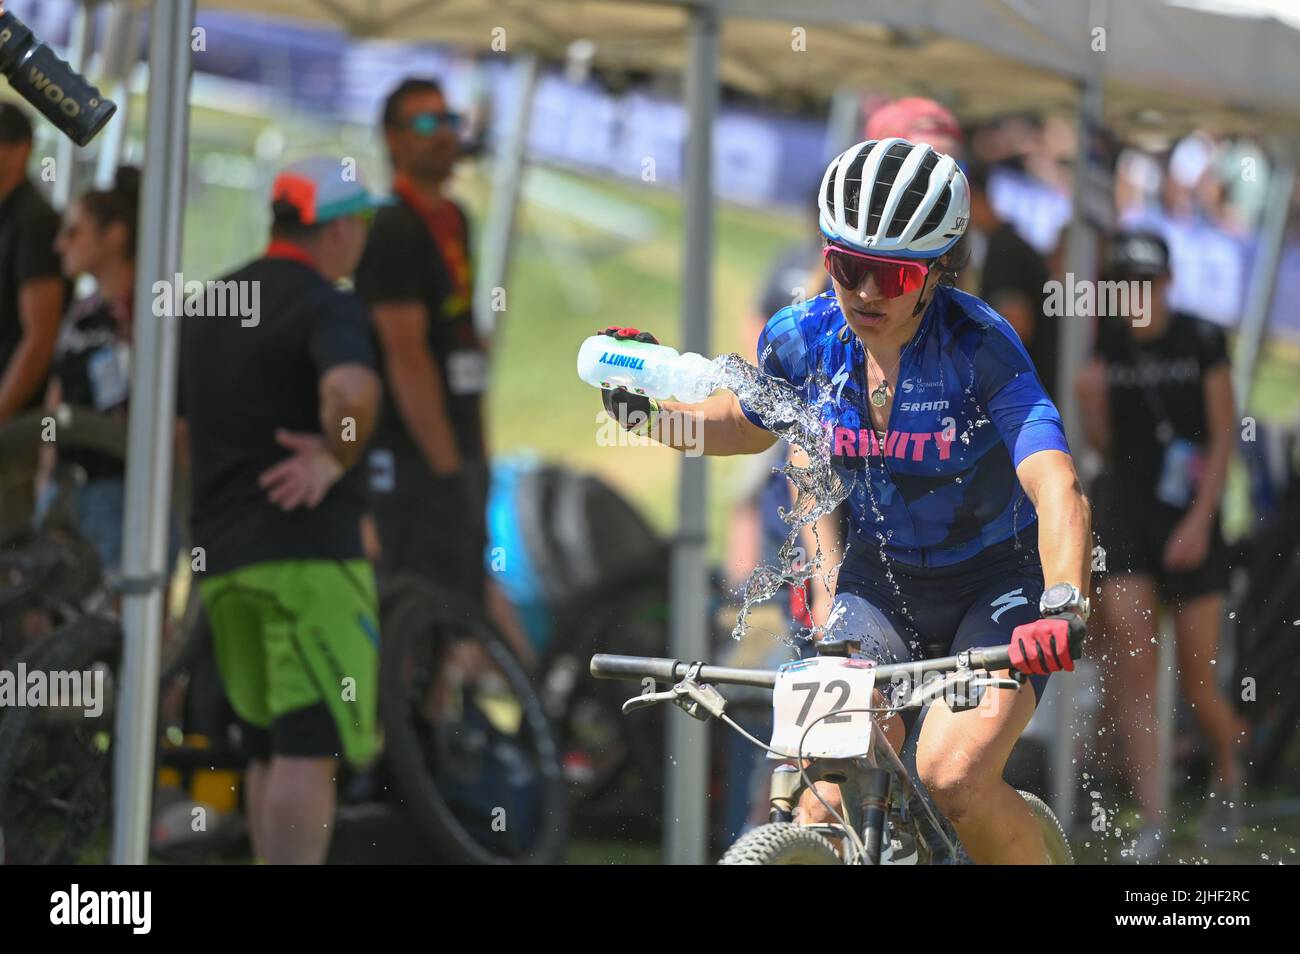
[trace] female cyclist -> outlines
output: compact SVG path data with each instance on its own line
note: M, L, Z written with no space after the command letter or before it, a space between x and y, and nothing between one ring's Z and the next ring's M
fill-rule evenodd
M1090 562L1090 520L1056 409L1045 394L1024 348L1009 324L980 299L951 288L969 215L968 183L954 160L924 144L893 138L860 142L830 162L818 199L825 264L834 289L771 317L758 343L758 366L822 405L832 465L851 486L848 548L835 586L843 632L863 639L866 654L883 662L950 654L972 646L1010 645L1014 667L1029 674L1032 687L1013 696L989 691L975 710L954 713L941 701L931 706L920 730L916 755L918 774L976 862L1038 863L1046 860L1045 846L1029 807L1002 777L1004 766L1052 671L1071 670L1081 648ZM777 438L735 395L723 391L698 404L662 403L663 410L699 415L705 454L761 453ZM684 428L659 428L659 402L618 389L602 393L608 413L666 443L680 442ZM881 722L896 752L916 718ZM804 821L830 820L810 791L801 804ZM837 787L822 782L819 794L835 806ZM615 337L639 334L633 329L607 329Z

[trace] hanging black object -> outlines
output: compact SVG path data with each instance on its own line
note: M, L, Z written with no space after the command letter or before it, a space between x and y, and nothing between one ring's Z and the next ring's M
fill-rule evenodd
M0 15L0 70L19 94L79 146L85 147L100 131L116 111L116 104L102 96L99 91L47 46L37 40L30 29L9 12Z

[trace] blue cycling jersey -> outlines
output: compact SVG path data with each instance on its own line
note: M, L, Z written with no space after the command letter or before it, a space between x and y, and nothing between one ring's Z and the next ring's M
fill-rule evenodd
M887 433L878 437L868 416L864 349L849 329L833 292L781 310L770 319L758 342L758 367L796 387L805 401L822 406L821 418L829 433L833 467L850 485L850 561L879 554L916 566L947 566L965 561L1035 525L1036 515L1016 476L1015 468L1034 452L1051 449L1069 452L1058 412L1044 390L1027 353L1010 324L979 298L941 285L924 314L914 338L902 349ZM762 421L741 403L747 418L762 428Z

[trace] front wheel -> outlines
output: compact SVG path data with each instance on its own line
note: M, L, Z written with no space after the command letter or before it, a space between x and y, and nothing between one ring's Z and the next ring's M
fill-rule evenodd
M1064 830L1056 816L1042 799L1030 792L1018 790L1018 794L1024 799L1037 819L1047 847L1050 863L1056 865L1073 865L1074 861Z
M743 835L721 858L719 865L842 865L843 861L829 840L815 831L789 823L779 822L760 826Z

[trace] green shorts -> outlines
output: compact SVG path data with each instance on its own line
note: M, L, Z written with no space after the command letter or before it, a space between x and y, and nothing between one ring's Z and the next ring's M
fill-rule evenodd
M211 623L217 660L226 693L237 715L254 726L272 731L273 738L303 721L291 717L313 708L329 710L345 759L360 766L372 760L380 748L377 705L379 658L378 605L373 570L367 561L289 560L256 564L203 580L199 586ZM285 754L337 755L337 751L296 751L277 746Z

